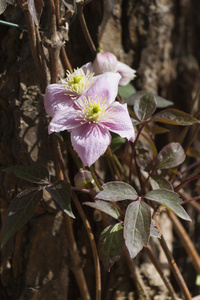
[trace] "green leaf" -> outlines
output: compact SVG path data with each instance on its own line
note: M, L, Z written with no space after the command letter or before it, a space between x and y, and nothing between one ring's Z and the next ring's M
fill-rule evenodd
M157 105L156 100L152 93L147 93L139 99L135 101L134 110L135 114L140 121L142 121L146 120L151 117L155 110Z
M115 181L111 182L109 182L105 184L102 186L103 190L97 194L95 198L98 199L109 201L119 201L128 199L131 200L135 200L139 197L138 196L134 188L128 184L123 182Z
M118 219L120 215L119 211L110 203L105 201L97 200L94 202L86 202L82 203L84 204L99 210L107 214L116 219Z
M156 125L155 125L151 127L151 133L155 135L158 134L162 134L170 131L169 130L169 129Z
M75 218L75 217L72 211L70 203L71 199L71 188L70 184L69 184L63 180L59 180L52 185L49 185L45 187L45 188L53 198L59 205L64 212L70 216L70 217Z
M112 140L110 146L110 147L112 151L113 152L120 148L126 141L126 139L119 136L120 135L114 134L112 132L111 136L112 134Z
M4 169L4 171L9 172L13 172L16 176L20 178L34 183L41 184L49 184L49 173L47 169L43 166L31 165L33 166L15 166Z
M150 178L150 183L153 190L158 189L165 189L173 191L173 187L171 183L163 177L158 175L152 175Z
M169 124L186 126L187 125L191 125L199 123L199 120L196 119L190 115L182 111L175 109L166 109L154 115L152 118L153 121L156 121Z
M126 99L127 104L129 105L133 105L136 104L134 103L149 92L143 91L139 91L135 93L131 95L130 95L128 99ZM173 102L165 99L161 97L154 93L151 94L155 97L157 103L157 107L159 108L163 108L168 106L173 105Z
M145 196L145 198L149 200L155 201L166 207L172 211L178 216L183 219L189 221L191 221L191 219L187 213L183 208L181 205L182 201L180 198L179 194L172 191L167 190L163 189L158 189L148 192Z
M176 167L182 163L183 163L186 157L185 153L182 147L179 143L175 143L173 142L167 145L158 153L155 164L155 169L168 169Z
M155 94L154 94L156 98L157 103L157 107L160 108L164 108L170 106L174 104L173 102L165 99Z
M143 170L147 172L150 172L153 166L152 161L153 163L153 154L149 149L145 149L139 148L141 149L137 149L136 161L138 166Z
M33 188L25 190L18 194L12 201L8 210L8 212L6 217L4 230L1 245L1 247L3 247L10 237L18 231L32 216L36 208L39 201L42 197L43 193L42 189L38 188Z
M120 86L118 87L118 91L119 95L123 98L127 98L136 92L135 88L132 86L133 85L129 83L128 85L124 86Z
M142 248L148 244L149 236L150 236L151 216L151 212L149 206L143 201L139 200L131 203L127 208L124 223L124 233L125 243L128 250L132 259L133 258L142 250Z
M116 225L111 225L104 229L100 236L99 240L99 244L98 246L100 259L102 260L104 266L107 271L110 271L110 269L114 263L116 261L120 258L121 252L124 245L123 231L123 227L119 224L114 224Z

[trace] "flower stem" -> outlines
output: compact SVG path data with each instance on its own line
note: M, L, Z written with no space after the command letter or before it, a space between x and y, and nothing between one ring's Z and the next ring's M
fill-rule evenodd
M95 182L100 191L102 190L102 188L98 180L94 171L93 166L90 166L90 171Z

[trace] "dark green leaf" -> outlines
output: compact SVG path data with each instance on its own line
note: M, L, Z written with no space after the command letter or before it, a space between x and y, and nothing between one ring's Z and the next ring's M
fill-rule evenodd
M167 190L163 189L158 189L148 192L145 196L145 198L149 200L155 201L161 204L171 210L178 216L183 219L189 221L191 221L191 219L187 213L183 208L181 205L182 201L180 198L179 194L172 191Z
M116 219L118 219L120 215L119 211L110 203L105 201L97 200L94 202L86 202L82 203L84 204L99 210L111 216Z
M110 147L113 153L115 151L123 145L126 141L126 139L119 136L120 135L112 134L112 140L110 146Z
M154 125L153 127L152 125L151 132L151 133L156 135L157 134L162 134L170 131L169 130L169 129L156 125Z
M138 149L137 151L136 162L137 160L137 165L143 170L147 172L151 172L150 171L152 168L153 156L152 151L145 149Z
M123 98L127 98L133 94L134 94L136 90L135 89L132 85L132 84L129 83L128 85L124 86L120 86L118 87L118 91L119 95Z
M45 188L53 198L59 205L64 212L70 216L70 217L75 218L75 217L72 211L70 203L71 199L71 185L66 182L62 180L60 180L51 185L49 185L45 187Z
M167 109L155 114L152 118L152 120L155 121L176 125L183 125L181 126L191 125L199 123L199 120L196 119L190 115L182 111L175 109Z
M151 212L149 206L143 201L139 200L131 203L127 208L124 223L124 233L125 243L128 250L132 259L133 258L142 250L142 248L148 244L149 236L150 236L151 216Z
M110 269L114 263L116 261L120 258L121 252L124 245L123 231L123 227L119 224L114 224L116 225L111 225L104 229L100 236L99 241L99 247L98 245L100 258L102 261L104 266L107 271L110 271Z
M119 201L128 199L131 200L135 200L139 197L138 196L134 188L128 184L123 182L113 181L114 182L109 182L107 183L102 186L103 190L97 194L95 198L108 201Z
M131 95L130 95L128 99L126 99L127 104L130 105L134 105L137 100L138 100L146 94L148 93L145 91L140 91L135 93ZM154 93L152 93L155 98L156 98L157 106L159 108L163 108L168 106L173 105L173 102L170 101L163 98L159 96Z
M182 147L179 143L174 143L174 142L165 146L158 154L157 159L156 157L155 168L158 169L168 169L176 167L182 163L183 163L186 157L185 153Z
M146 120L151 117L155 110L157 105L156 100L152 93L147 93L139 99L135 101L134 110L135 114L140 121L142 121Z
M150 178L150 182L152 189L165 189L173 191L173 187L171 183L163 177L158 175L152 175Z
M1 247L3 247L10 237L18 231L32 216L40 199L42 198L43 193L42 189L36 188L32 188L23 191L16 196L12 201L8 210L7 217L6 217L4 230L1 245Z
M174 104L173 102L165 99L155 94L154 94L156 98L157 103L157 107L160 108L164 108L170 106Z
M31 182L39 184L49 184L49 174L47 169L43 166L40 166L33 165L29 166L15 166L4 169L4 171L8 172L12 172L18 177Z

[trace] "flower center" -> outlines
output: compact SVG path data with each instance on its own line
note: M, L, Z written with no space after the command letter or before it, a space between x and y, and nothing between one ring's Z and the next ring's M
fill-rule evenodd
M75 98L78 96L82 95L85 91L87 91L89 87L93 84L93 79L94 73L90 73L89 69L85 74L82 68L79 69L75 69L73 73L69 73L71 72L67 71L67 76L65 79L61 79L61 82L63 86L67 91L67 94L74 97Z
M88 108L86 114L85 113L85 118L89 121L97 122L100 118L102 114L104 111L102 107L101 107L99 103L92 103Z
M86 98L87 97L82 97L84 98L77 100L79 101L75 101L75 103L79 109L77 110L76 111L77 115L77 119L76 120L80 121L82 124L87 123L91 124L92 123L97 123L102 126L104 126L103 123L105 122L109 122L113 123L115 121L113 121L115 113L112 107L112 106L106 104L106 98L99 98L94 100L90 97Z

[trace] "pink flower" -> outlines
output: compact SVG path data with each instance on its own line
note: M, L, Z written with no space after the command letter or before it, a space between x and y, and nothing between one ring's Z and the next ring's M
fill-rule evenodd
M85 69L80 68L71 73L67 70L67 76L65 79L61 79L58 84L52 84L48 85L45 92L44 103L45 109L48 114L53 117L56 111L65 108L63 107L68 107L74 104L74 100L78 98L86 92L94 83L96 79L90 71Z
M97 75L102 74L106 72L114 72L114 73L118 72L121 76L121 78L119 82L119 85L123 86L127 85L130 81L134 79L136 75L136 71L125 64L121 62L119 62L114 54L107 52L103 53L98 53L93 63L89 63L85 65L84 66L84 67L89 69Z
M86 92L83 96L74 101L74 105L56 111L49 125L49 133L67 130L71 133L71 140L73 148L78 154L84 165L91 166L100 156L104 154L111 141L111 135L109 131L119 134L120 136L129 140L134 141L135 134L131 120L127 109L127 105L114 101L117 94L119 81L121 77L118 73L106 73L98 77L99 78L95 82Z

